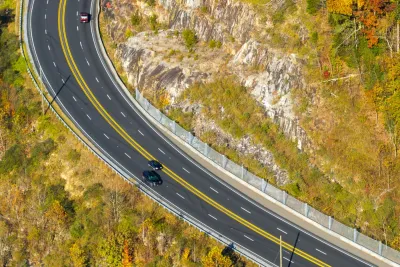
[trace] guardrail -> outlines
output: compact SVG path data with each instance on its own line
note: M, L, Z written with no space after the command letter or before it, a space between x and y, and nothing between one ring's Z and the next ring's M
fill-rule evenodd
M148 100L144 98L137 89L135 93L136 99L132 97L132 95L121 80L106 52L100 36L98 18L96 22L96 37L101 55L112 74L114 80L134 106L148 118L152 123L156 123L159 129L163 131L169 131L171 135L177 137L178 142L183 143L200 156L206 159L211 163L228 172L231 176L245 183L262 194L267 198L276 200L285 207L299 216L317 225L322 229L332 235L382 260L391 265L396 265L400 264L400 252L390 247L359 232L355 229L347 226L335 220L331 217L321 212L289 195L284 191L277 188L263 179L249 172L243 167L233 162L223 155L215 151L196 137L179 126L176 122L171 120L160 111L150 104ZM98 1L95 12L99 17L100 5Z
M267 260L234 242L228 238L188 214L172 203L165 199L142 183L137 177L128 173L98 150L94 145L85 141L62 117L53 106L41 89L38 82L32 73L28 63L28 58L36 74L38 73L30 47L27 32L27 16L24 12L29 5L29 1L20 0L19 29L19 44L21 53L25 61L27 67L27 71L31 78L35 87L52 112L73 135L93 154L128 183L136 187L142 192L166 210L202 232L218 241L248 259L261 266L271 267L276 266ZM26 56L23 47L23 43L27 45L28 56ZM45 86L48 91L48 88L43 78L41 81Z
M347 226L337 221L331 217L319 211L307 204L289 195L284 191L277 188L263 179L247 171L244 167L237 164L230 160L224 155L220 154L189 132L185 130L174 121L165 116L161 111L156 108L136 89L136 100L146 112L160 124L193 148L199 153L231 174L270 197L271 197L294 211L315 222L327 229L361 246L378 255L390 260L395 263L400 264L400 252L391 248L379 241L373 239L359 232L355 229Z

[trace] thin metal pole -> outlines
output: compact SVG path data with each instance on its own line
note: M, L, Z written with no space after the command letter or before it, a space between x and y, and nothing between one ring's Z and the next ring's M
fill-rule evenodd
M282 237L280 234L280 267L282 267Z
M42 95L41 100L42 114L44 117L44 94L43 89L44 91L43 86L42 77L42 73L43 71L41 67L40 68L40 82L42 86L41 90L42 92L41 97Z

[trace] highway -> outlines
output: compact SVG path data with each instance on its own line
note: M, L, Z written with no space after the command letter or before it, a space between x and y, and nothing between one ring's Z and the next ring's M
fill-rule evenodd
M158 159L165 167L161 175L163 182L162 186L150 188L161 196L203 223L268 261L273 265L279 265L279 235L283 240L283 266L376 266L344 251L325 241L314 237L293 223L289 224L270 211L250 200L218 179L180 150L175 147L145 119L131 103L111 75L101 58L92 23L84 24L79 23L79 13L83 11L92 14L97 0L30 0L27 23L29 44L36 68L42 70L42 77L50 94L65 113L80 131L101 151L133 177L141 177L142 171L148 169L147 164L148 159Z

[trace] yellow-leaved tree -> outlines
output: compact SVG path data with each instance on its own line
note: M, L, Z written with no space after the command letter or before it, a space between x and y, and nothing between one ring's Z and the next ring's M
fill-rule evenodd
M213 247L208 253L205 257L204 255L201 261L202 261L203 266L208 267L214 267L212 266L219 267L228 267L232 266L232 261L227 257L223 255L222 256L221 250L217 247Z
M336 13L346 15L352 15L353 9L354 8L359 9L364 5L365 1L366 0L327 0L327 5L328 11L332 13Z

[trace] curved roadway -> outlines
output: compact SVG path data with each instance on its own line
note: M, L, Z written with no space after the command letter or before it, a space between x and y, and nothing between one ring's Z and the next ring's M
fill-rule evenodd
M141 177L141 172L147 168L147 160L154 157L167 167L161 174L163 185L152 189L166 199L205 224L273 264L279 265L279 235L284 242L283 257L283 266L374 266L324 241L315 238L300 228L291 224L287 224L272 212L249 200L225 184L205 170L181 151L172 146L145 120L128 100L113 78L102 60L98 48L100 44L96 43L94 25L79 23L79 12L84 11L92 14L97 0L30 0L28 15L28 29L29 41L36 67L42 70L42 76L49 92L64 112L98 149L133 177Z

